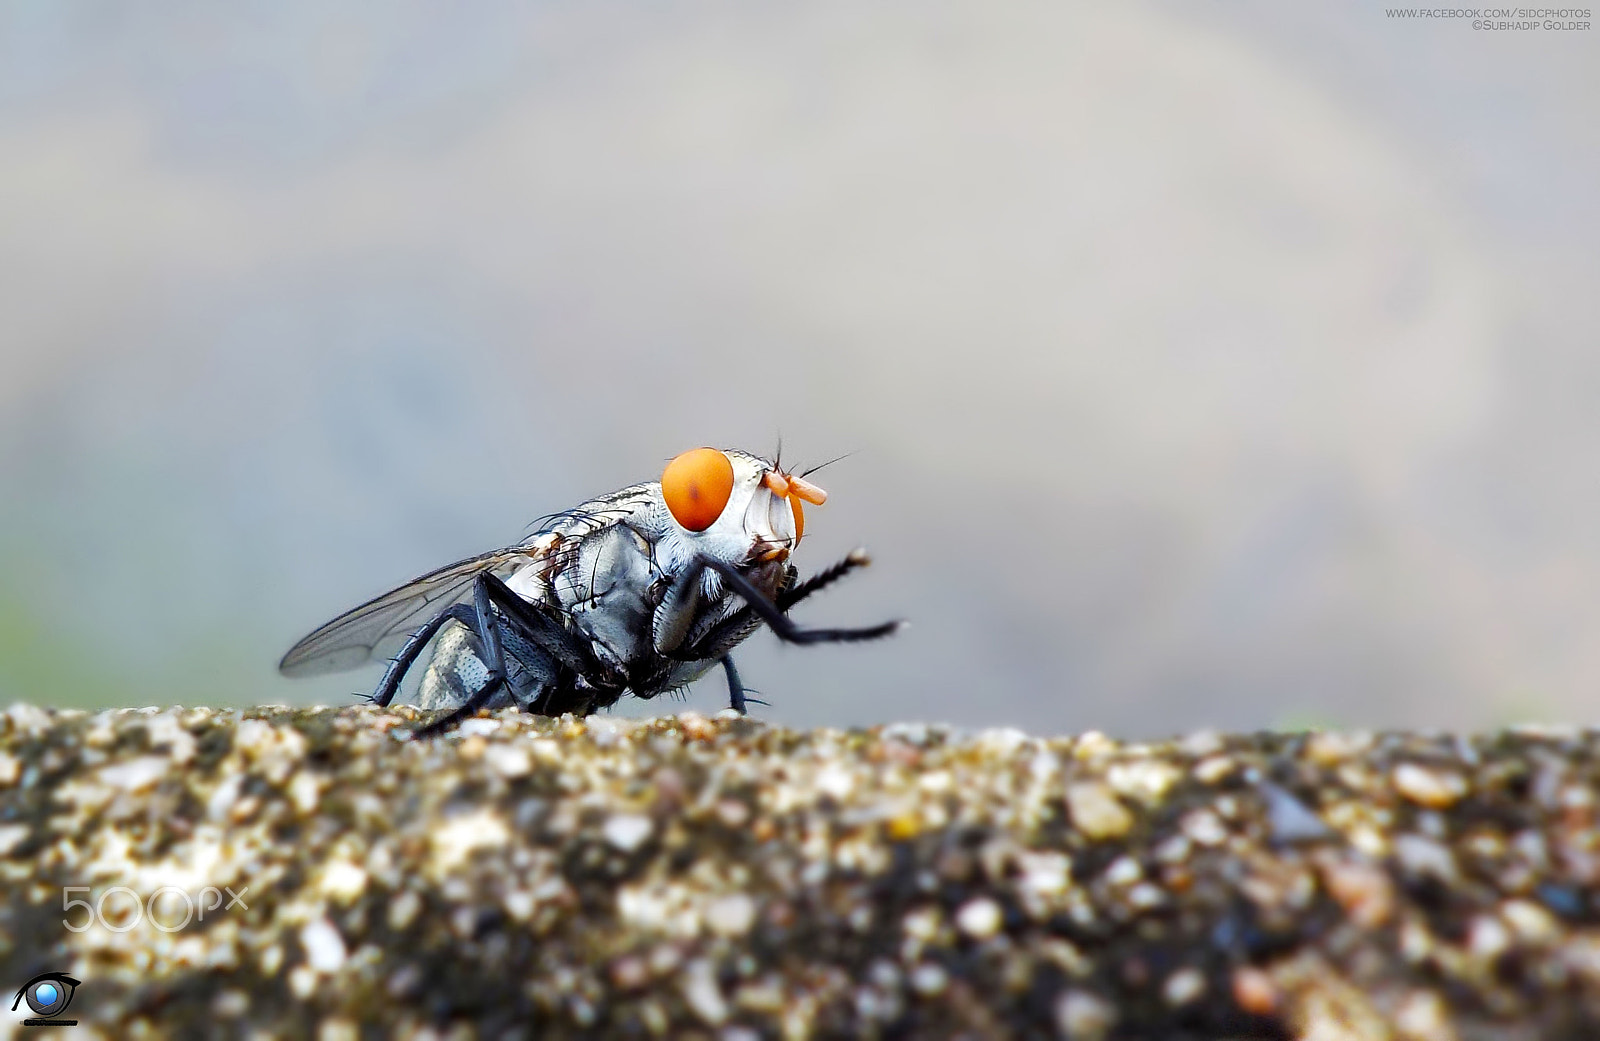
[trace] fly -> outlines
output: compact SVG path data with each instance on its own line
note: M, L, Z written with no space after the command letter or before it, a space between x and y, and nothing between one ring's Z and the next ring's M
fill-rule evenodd
M386 707L429 645L434 648L417 689L418 706L452 710L416 731L419 736L444 730L481 708L514 706L540 715L589 714L627 695L648 699L685 686L719 664L725 670L731 707L744 714L747 700L731 651L763 623L785 642L804 644L873 640L897 631L898 620L863 628L800 628L787 612L807 597L870 562L861 550L801 582L790 558L804 535L804 504L819 506L828 498L822 488L774 463L741 451L698 448L673 458L658 481L636 484L555 515L520 543L448 565L356 607L304 637L283 657L278 669L291 677L338 671L393 656L370 701Z

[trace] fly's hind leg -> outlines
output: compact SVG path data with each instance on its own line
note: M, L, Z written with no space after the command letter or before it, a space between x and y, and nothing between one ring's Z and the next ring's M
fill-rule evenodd
M370 702L381 707L389 705L396 693L404 677L426 646L446 623L453 621L461 622L471 628L475 627L477 615L471 606L464 604L453 604L428 622L410 637L391 661L374 693L369 698Z
M474 581L474 606L472 627L482 646L488 674L481 686L459 706L449 712L444 716L413 731L413 737L423 737L447 729L485 705L506 681L507 669L498 625L485 579L493 577L484 572Z
M538 713L553 688L560 665L581 673L594 666L590 652L579 640L546 613L548 609L522 598L491 572L479 573L474 583L473 629L481 641L489 677L465 702L442 717L413 731L415 737L426 737L449 728L483 707L503 684L509 686L521 709ZM546 673L536 691L509 681L502 633L524 651L522 658L529 667L537 666Z

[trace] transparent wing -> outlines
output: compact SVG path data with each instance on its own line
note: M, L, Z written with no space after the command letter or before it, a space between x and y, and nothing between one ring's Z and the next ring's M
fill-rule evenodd
M321 626L294 645L279 663L279 672L293 678L346 670L375 659L393 656L411 633L449 605L470 599L474 577L485 571L507 572L538 556L538 550L523 545L490 552L443 567L367 602Z

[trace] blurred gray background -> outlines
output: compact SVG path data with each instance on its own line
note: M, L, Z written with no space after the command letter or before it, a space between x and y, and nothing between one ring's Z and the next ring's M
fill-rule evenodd
M790 649L757 635L741 658L771 717L807 726L912 719L1154 735L1200 726L1411 725L1455 727L1600 716L1600 118L1600 37L1594 32L1485 34L1465 22L1388 20L1380 5L908 3L107 4L14 0L0 7L0 698L66 705L346 701L376 670L292 683L273 671L288 644L327 617L433 566L520 538L531 518L643 478L685 447L724 444L810 463L853 452L816 477L834 499L808 516L807 566L865 543L879 564L803 610L805 620L849 625L906 615L916 627L877 647ZM702 681L689 705L721 708L721 681Z

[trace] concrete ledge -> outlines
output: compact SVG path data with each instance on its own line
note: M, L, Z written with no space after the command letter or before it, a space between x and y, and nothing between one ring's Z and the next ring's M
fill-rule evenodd
M418 714L410 709L56 712L15 705L0 721L0 986L58 969L83 981L69 1010L75 1037L507 1038L591 1035L750 1038L826 1036L1373 1039L1588 1038L1600 1036L1600 834L1596 827L1597 733L1572 729L1524 730L1467 738L1402 734L1196 735L1170 743L1120 744L1097 734L1046 740L1004 730L965 735L921 725L812 733L691 714L648 721L543 719L502 712L425 743L399 738ZM19 1031L23 1006L0 1029Z

